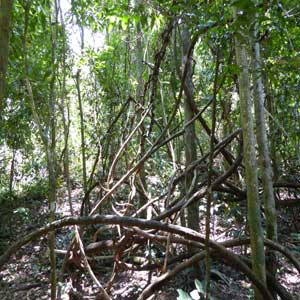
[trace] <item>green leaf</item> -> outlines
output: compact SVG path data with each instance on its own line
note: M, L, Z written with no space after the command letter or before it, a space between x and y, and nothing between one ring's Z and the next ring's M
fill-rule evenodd
M195 284L197 289L199 293L204 294L205 292L204 281L201 282L197 279L195 279Z
M181 289L177 289L177 291L179 295L177 298L177 300L192 300L188 294L184 291Z
M219 271L215 269L212 269L211 272L212 273L216 275L228 285L226 286L230 286L230 283L226 275L225 275Z

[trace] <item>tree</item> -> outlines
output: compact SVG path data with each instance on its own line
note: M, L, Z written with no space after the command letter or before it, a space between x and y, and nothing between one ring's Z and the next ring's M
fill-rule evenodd
M184 80L184 90L185 94L184 101L184 120L185 124L189 123L194 117L194 113L191 107L191 104L194 100L194 95L193 78L192 80L193 73L192 60L192 56L189 51L191 46L191 36L188 27L184 24L182 31L181 39L182 41L182 70L186 69L186 77L182 80ZM184 138L185 163L185 167L188 168L197 160L197 148L196 141L197 139L195 131L195 126L194 122L185 127ZM193 229L198 233L200 229L199 204L195 202L187 207L187 226ZM190 172L185 175L184 186L184 194L186 199L188 200L195 190L195 183L197 176L196 172ZM195 268L196 273L199 274L198 265ZM191 253L194 248L190 248Z
M99 296L109 300L120 271L148 270L148 286L132 298L147 299L162 284L190 266L195 269L199 291L208 299L215 296L217 282L211 274L221 277L217 263L231 266L221 270L225 278L232 275L232 268L245 275L255 287L255 298L272 300L278 296L285 300L293 298L280 283L281 272L276 275L275 257L281 252L300 271L299 261L280 243L284 225L276 227L276 213L285 215L284 220L292 220L296 228L298 220L288 205L299 205L300 138L299 133L299 61L300 33L296 0L254 4L254 0L232 1L183 1L105 0L39 1L15 0L11 10L11 38L0 44L10 49L8 62L6 53L6 82L3 100L0 141L0 267L21 247L34 239L47 234L50 262L42 263L51 269L51 299L56 298L56 282L63 292L65 276L70 276L75 290L75 282L88 286L90 282L82 273L82 267L91 278ZM97 264L89 264L95 255L101 257L104 250L107 266L111 271L110 280L103 285L101 272L93 273ZM48 196L49 225L39 228L36 222L31 222L32 215L47 223L37 209L37 205L43 207ZM80 268L80 272L64 272L67 265ZM151 276L154 269L164 273L153 281ZM66 230L53 231L71 225L74 232L66 235ZM236 247L242 247L247 255L236 255ZM66 204L70 206L72 216L65 218ZM56 279L56 264L63 269ZM201 264L204 259L206 265L205 280ZM18 264L25 264L28 273L26 255ZM65 255L63 264L55 255ZM289 226L291 234L299 231ZM84 196L71 198L73 193ZM233 19L232 7L237 10ZM6 17L0 10L0 19ZM276 171L273 179L271 167Z
M84 117L83 104L81 88L81 69L79 68L76 73L76 86L78 99L78 103L80 120L80 126L81 144L82 166L82 173L84 192L85 196L87 193L87 180L86 159L86 150L85 129L85 124ZM83 55L84 47L84 29L82 24L81 22L83 21L79 21L80 32L81 40L81 55ZM85 198L85 203L83 203L85 210L85 214L88 215L90 208L89 197Z
M254 34L254 53L253 57L254 97L255 111L256 129L256 133L260 165L262 175L263 195L266 220L266 237L271 240L277 242L278 238L277 229L277 215L276 211L272 175L271 159L270 159L268 142L265 117L264 106L265 99L263 82L262 69L260 50L260 46L258 40L258 32L256 27ZM267 269L275 276L277 271L276 254L274 253L269 253L267 257L268 264Z
M143 85L144 87L143 78L143 39L142 24L139 20L136 27L136 70L137 78L136 99L137 103L141 106L138 109L138 115L137 119L140 120L142 115L142 111L144 107L145 103L143 92ZM145 194L147 191L147 185L146 178L145 165L141 164L139 171L140 180L141 184L141 191L144 191L140 195L140 206L143 207L147 202L147 198ZM144 122L140 125L139 150L139 154L141 158L145 153L146 134ZM135 1L136 10L142 12L143 8L142 2L139 0ZM143 218L147 218L147 209L142 214Z
M24 70L26 86L34 120L39 132L45 151L47 162L49 195L48 193L49 216L49 221L52 222L56 219L56 200L57 182L56 159L56 93L55 86L57 65L56 60L57 34L57 29L58 9L56 1L47 3L49 4L48 10L50 14L49 18L51 22L50 36L51 54L51 76L49 85L48 114L47 127L43 129L43 125L37 109L31 84L29 76L28 51L27 45L28 41L28 33L29 15L31 6L30 2L25 1L24 6L25 13L23 45L24 57ZM51 231L49 234L49 246L51 270L50 280L51 286L51 300L56 300L56 282L57 278L56 275L55 232Z
M256 143L254 134L252 110L252 104L250 88L249 67L249 58L247 52L250 48L247 44L249 36L245 30L237 32L235 40L235 48L237 65L240 68L238 76L240 102L241 120L243 135L243 141L244 159L246 176L245 180L247 188L247 198L248 222L250 233L252 256L252 266L255 273L264 283L266 280L265 261L265 257L263 239L263 230L261 222L260 209L260 202L258 192L258 186L257 167L255 145ZM264 299L256 289L255 295L255 299ZM242 17L237 18L239 11L235 10L235 18L236 22L240 21Z
M0 113L2 116L3 108L5 107L4 98L4 94L5 80L7 68L8 61L9 41L10 31L10 27L12 12L13 0L1 0L0 3L0 59Z

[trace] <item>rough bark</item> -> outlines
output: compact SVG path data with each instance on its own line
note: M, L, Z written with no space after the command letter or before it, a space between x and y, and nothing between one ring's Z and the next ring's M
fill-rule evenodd
M53 0L49 2L51 14L51 35L50 39L51 45L51 70L50 93L49 101L48 105L49 109L49 124L50 134L47 145L45 145L46 150L47 154L47 162L49 185L49 196L48 194L49 209L50 213L49 218L50 222L53 222L56 218L56 200L57 184L56 161L57 163L56 154L56 85L55 87L57 67L56 65L57 61L56 57L57 45L57 33L58 11L56 0ZM56 245L55 232L51 231L49 234L49 243L51 271L50 277L51 289L51 300L56 300L57 284L56 262L55 245Z
M3 110L5 106L4 95L5 80L6 76L8 62L9 48L9 42L10 30L12 10L13 4L13 0L0 0L0 115L2 115Z
M191 36L189 30L185 24L182 31L182 64L186 69L186 75L184 85L185 96L184 99L184 113L185 125L195 116L191 108L190 103L194 100L187 97L194 97L194 90L192 78L192 57L188 54L191 43ZM184 137L185 153L185 167L188 168L193 162L197 160L197 148L196 141L197 139L195 131L195 123L191 123L185 127ZM199 223L199 211L198 204L199 203L195 202L187 208L187 221L188 227L198 231L200 230ZM187 199L193 192L193 178L194 174L190 172L186 174L185 179L185 193Z

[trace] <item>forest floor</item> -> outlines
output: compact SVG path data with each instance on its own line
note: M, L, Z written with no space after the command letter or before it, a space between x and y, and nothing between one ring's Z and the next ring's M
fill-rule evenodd
M47 238L43 237L29 244L13 256L0 273L0 300L27 299L49 299L50 290L49 281L50 268L48 259ZM10 244L26 234L46 224L48 217L47 201L32 201L26 204L24 214L12 214L10 218L6 218L6 237L2 239L1 244ZM213 264L214 274L212 284L212 294L215 300L251 299L251 286L248 280L240 274L228 267L221 264ZM153 280L161 274L154 270L150 275L148 271L125 271L118 273L110 292L114 300L135 300L141 292L148 284L149 280ZM88 274L82 270L75 269L65 277L65 282L60 284L61 300L97 299L96 294L97 290ZM294 255L300 259L300 208L294 208L290 210L280 210L279 215L280 243L292 251ZM168 300L174 299L178 296L177 289L182 289L189 293L195 290L195 286L192 269L187 269L163 286L151 300ZM295 300L300 299L300 277L295 268L280 256L279 261L279 282L293 295ZM243 230L238 224L224 224L224 218L216 213L214 234L224 240ZM112 263L105 261L95 261L92 266L100 282L104 284L111 278ZM71 228L64 228L57 231L56 239L57 249L67 249L69 243L73 236ZM57 218L70 215L68 203L62 196L59 201ZM80 200L83 192L79 189L73 189L73 204L76 211L80 211ZM64 256L58 254L58 270L60 270ZM237 254L246 250L238 248ZM0 213L0 219L4 216Z

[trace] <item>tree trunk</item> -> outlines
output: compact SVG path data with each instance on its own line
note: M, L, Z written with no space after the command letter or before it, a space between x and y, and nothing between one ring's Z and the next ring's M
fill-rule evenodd
M51 35L50 39L51 43L51 79L50 86L49 109L49 121L50 137L48 138L48 142L46 146L47 156L47 161L49 180L49 198L48 196L50 214L49 218L50 222L55 221L56 217L56 204L57 182L57 176L56 167L57 163L56 154L56 90L55 82L56 80L57 64L56 54L57 46L57 33L58 11L57 4L55 0L49 2L51 14ZM56 246L55 233L53 230L49 235L49 244L50 256L51 272L50 276L51 290L51 300L55 300L56 298L57 281L56 264L56 259L55 248Z
M205 299L210 300L210 282L211 266L210 249L209 244L211 228L210 229L211 223L211 211L213 196L212 182L213 180L214 155L214 139L216 127L216 121L217 99L218 87L219 67L220 63L219 58L219 50L217 48L215 58L215 73L213 89L213 93L212 112L211 116L212 124L210 140L210 148L207 179L207 188L208 186L207 195L206 213L205 232L205 263L206 267L205 282L206 283L205 288Z
M5 80L8 62L9 46L10 27L12 11L13 0L0 0L0 116L2 116L2 113L5 106L4 98L4 94Z
M137 78L136 101L140 104L140 108L138 108L137 120L141 120L144 105L143 88L143 58L142 29L142 25L140 21L137 23L136 34L137 34L136 39L136 56ZM144 156L145 152L145 127L143 122L140 127L139 148L139 152L140 158ZM146 164L142 163L139 169L139 173L141 185L143 185L142 189L147 190L146 176L145 169L145 165ZM140 207L144 206L147 203L147 199L143 192L140 195ZM147 218L147 211L151 210L151 205L148 209L143 211L141 215L142 218ZM136 8L138 8L142 5L140 0L136 0L135 3Z
M241 120L243 135L243 145L247 192L247 199L248 219L251 243L252 259L252 267L255 274L264 282L266 281L265 262L265 257L263 239L263 230L261 222L260 209L260 202L258 192L258 186L257 167L255 147L255 139L253 127L252 104L250 90L248 60L246 43L246 39L244 36L245 32L242 32L243 40L236 36L235 41L235 47L237 64L240 69L238 76L240 102ZM255 300L263 300L262 295L255 288ZM235 18L237 17L237 13L235 10Z
M56 190L57 186L56 179L56 131L55 105L56 97L55 92L56 70L56 53L57 31L56 25L57 23L57 9L56 2L49 2L49 8L51 12L51 34L50 38L51 44L51 69L50 94L48 101L48 109L49 117L46 123L48 128L43 128L42 123L35 104L34 97L29 77L29 69L27 57L27 35L30 7L31 3L27 1L24 6L25 13L23 45L24 65L25 82L29 98L34 121L38 129L45 151L47 160L48 180L48 196L49 218L49 222L55 221L56 207ZM51 270L50 276L51 292L51 300L56 300L56 265L55 242L55 231L49 231L49 251ZM50 132L50 135L46 135L45 132Z
M13 195L13 185L14 181L15 167L15 163L16 149L13 149L12 154L12 159L10 168L10 172L9 189L9 194L11 198Z
M277 159L276 142L277 137L278 139L278 130L272 117L275 113L274 102L273 92L272 89L271 84L268 79L265 79L266 95L266 103L267 109L270 114L268 119L268 123L270 132L270 156L272 163L273 177L273 181L277 181L279 176L279 171Z
M188 123L194 116L194 114L190 104L194 101L188 97L194 97L194 88L192 80L192 58L188 56L188 52L190 47L191 41L191 36L186 25L184 25L182 32L182 60L183 70L185 65L186 65L187 70L184 87L185 94L184 103L184 115L185 123ZM195 127L194 122L193 122L187 126L186 126L184 135L185 157L185 164L186 168L190 166L197 158L197 151ZM193 229L199 232L200 229L199 224L199 206L197 202L195 202L189 206L187 210L187 221L188 227ZM195 174L187 173L185 180L185 184L186 198L189 198L189 195L192 194L194 188L193 186L193 176L197 176Z
M78 69L76 75L76 85L78 100L79 107L80 121L81 144L82 165L83 187L84 194L86 194L87 190L87 184L86 165L86 154L85 137L84 120L84 116L82 102L82 97L80 85L81 81L80 77L81 73L81 69ZM83 26L80 21L79 27L80 25L81 43L81 50L83 53L84 45L84 31ZM90 210L90 204L89 197L86 197L84 205L84 209L85 215L88 215Z
M69 166L69 139L70 119L69 108L68 103L65 103L65 99L67 94L66 89L66 36L64 19L63 14L60 7L60 12L62 31L62 69L63 77L62 81L61 102L61 109L64 133L64 142L65 144L63 160L64 168L64 176L66 181L68 194L68 198L70 209L71 215L74 215L71 193L71 184ZM60 0L59 2L59 8L60 6ZM66 111L64 110L66 106ZM67 117L66 115L67 112Z
M254 98L256 122L256 133L259 157L263 187L263 194L266 222L266 237L271 240L276 242L278 238L277 235L277 220L275 202L272 178L272 171L269 152L264 109L264 101L265 97L261 71L261 65L260 46L257 40L257 32L255 31L254 37L255 41L254 48L254 61L253 65L254 69ZM267 267L268 271L275 277L277 271L276 256L275 252L268 252L267 259L268 262Z

